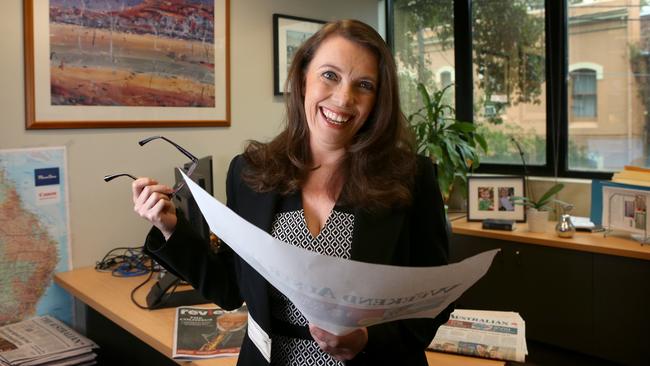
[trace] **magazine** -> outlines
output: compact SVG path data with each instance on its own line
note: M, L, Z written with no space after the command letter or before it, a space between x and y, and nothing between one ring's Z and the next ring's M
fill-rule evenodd
M216 307L208 308L183 306L176 308L172 358L177 359L194 359L237 356L244 338L248 321L248 314L246 305L234 311L226 311Z
M469 310L456 309L451 315L447 323L439 328L429 348L440 351L487 358L519 362L524 362L528 353L525 338L525 323L518 313L512 312Z

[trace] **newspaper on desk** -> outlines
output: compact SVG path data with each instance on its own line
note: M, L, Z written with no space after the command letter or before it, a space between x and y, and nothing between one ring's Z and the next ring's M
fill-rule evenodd
M251 224L214 198L181 172L183 177L211 230L277 289L290 299L310 323L337 335L344 335L358 328L400 319L430 317L435 317L487 272L498 249L482 253L458 263L434 267L405 267L373 264L327 256L288 244L274 238L266 232Z
M7 325L0 327L0 365L23 366L48 365L68 365L93 364L96 355L91 349L98 348L96 344L87 338L82 336L66 325L54 318L46 315Z
M514 312L467 310L456 309L451 315L449 321L445 324L440 326L429 348L440 351L455 353L472 356L519 362L524 362L528 353L525 336L525 322L518 313Z

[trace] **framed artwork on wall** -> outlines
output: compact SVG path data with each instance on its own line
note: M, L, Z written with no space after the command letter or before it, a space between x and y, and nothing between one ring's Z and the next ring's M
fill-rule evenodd
M154 127L230 126L229 28L229 0L177 0L172 2L141 0L24 0L24 26L26 117L26 129Z
M468 221L481 221L485 219L508 219L523 223L525 220L525 211L524 206L514 204L511 198L525 196L525 186L524 177L520 176L468 176Z
M319 20L303 18L280 14L273 14L274 54L274 95L284 95L284 87L293 56L295 52L305 40L318 31L326 22Z

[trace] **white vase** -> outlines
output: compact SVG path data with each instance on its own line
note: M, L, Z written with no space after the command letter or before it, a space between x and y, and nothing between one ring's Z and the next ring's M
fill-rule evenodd
M548 220L549 211L540 211L535 209L529 208L527 214L528 230L531 232L542 233L546 232L548 225L547 226Z

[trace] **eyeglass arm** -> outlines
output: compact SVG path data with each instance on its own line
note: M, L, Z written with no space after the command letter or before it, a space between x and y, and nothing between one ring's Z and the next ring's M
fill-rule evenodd
M128 173L118 173L116 174L105 175L103 178L105 182L109 182L114 179L120 177L125 176L135 180L138 178Z
M140 146L142 146L153 140L157 139L161 139L166 141L174 146L182 153L187 157L194 162L198 161L198 158L182 147L174 142L163 136L153 136L146 138L138 142Z

